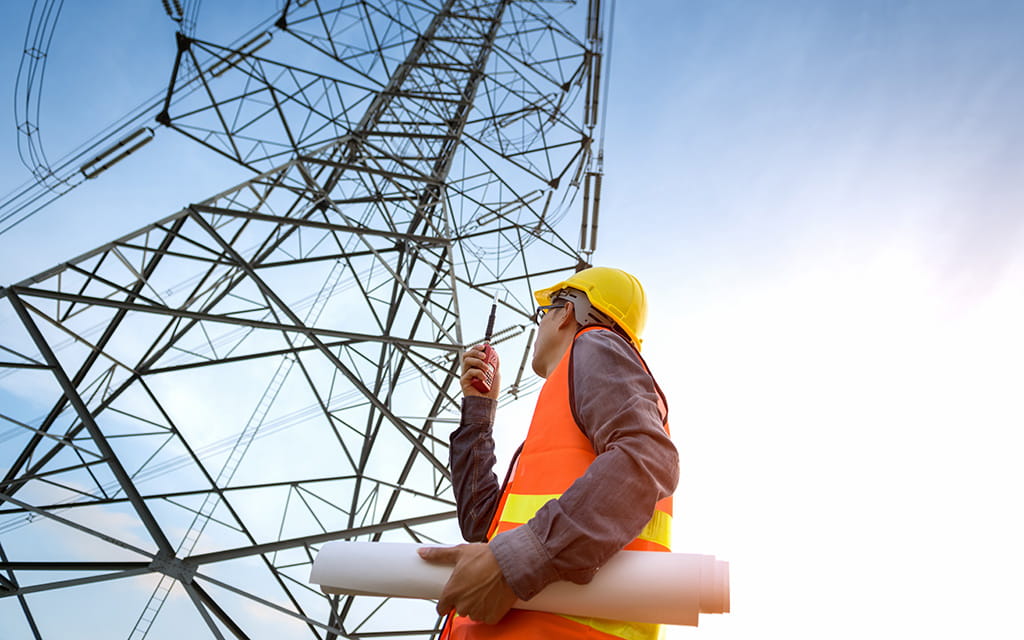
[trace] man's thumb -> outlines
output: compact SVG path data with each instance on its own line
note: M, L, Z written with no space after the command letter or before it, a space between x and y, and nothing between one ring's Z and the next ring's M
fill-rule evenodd
M459 555L458 546L454 547L421 547L417 550L420 557L429 562L448 564L456 564Z

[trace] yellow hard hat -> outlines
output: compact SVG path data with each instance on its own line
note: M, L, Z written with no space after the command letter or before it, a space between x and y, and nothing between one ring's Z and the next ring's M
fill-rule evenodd
M647 314L647 303L644 291L638 279L625 271L607 267L592 267L578 272L567 279L553 286L533 292L539 305L550 305L554 295L563 289L577 289L586 295L592 306L611 318L629 337L639 351L642 343L641 335L645 326Z

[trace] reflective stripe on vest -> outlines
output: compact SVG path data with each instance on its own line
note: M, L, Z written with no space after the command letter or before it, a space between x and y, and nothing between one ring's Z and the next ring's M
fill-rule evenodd
M442 640L597 640L604 637L626 640L655 640L662 637L660 625L622 622L589 618L577 618L517 609L511 609L498 624L490 625L474 622L467 618L454 615L447 620L441 635Z
M525 443L510 480L503 493L489 531L489 538L522 525L551 499L556 499L586 470L596 457L593 446L577 425L572 413L569 386L572 348L570 348L543 385ZM569 616L512 609L498 625L482 625L460 617L453 618L450 632L441 637L454 639L573 639L620 638L624 640L655 640L661 636L659 625ZM641 534L623 548L637 550L670 551L672 500L668 497L658 502L650 521ZM659 392L659 409L665 417L664 401ZM608 331L599 327L588 327L579 333L596 330Z
M551 500L559 498L561 494L528 495L524 494L508 494L501 515L501 523L520 525L529 521L544 504ZM637 536L636 540L648 542L663 546L667 552L671 544L671 535L672 515L658 508L641 533ZM500 527L495 533L508 530L515 527Z

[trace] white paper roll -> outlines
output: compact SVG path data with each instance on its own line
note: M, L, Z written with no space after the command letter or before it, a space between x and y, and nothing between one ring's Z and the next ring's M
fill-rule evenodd
M620 551L600 570L587 586L561 581L551 584L531 600L517 602L516 608L565 614L652 623L697 626L699 613L723 613L729 611L728 564L708 555L631 551ZM412 543L384 543L338 541L324 544L314 562L309 582L320 585L325 593L354 594L426 599L438 599L451 573L451 566L431 564L419 557L417 549L424 545Z

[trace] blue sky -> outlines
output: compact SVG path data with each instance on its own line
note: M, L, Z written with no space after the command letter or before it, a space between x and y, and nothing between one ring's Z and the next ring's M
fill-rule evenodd
M1019 324L1024 314L1021 279L1022 67L1018 34L1024 9L1016 3L870 2L686 2L661 5L662 11L620 2L614 43L602 260L638 266L655 300L648 341L653 369L671 378L675 433L683 454L679 548L708 550L733 561L733 614L702 621L702 629L672 631L679 637L733 638L768 632L781 637L1016 636L1022 627L1007 612L1023 593L1018 578L1023 556L1013 548L1022 528L1007 512L1023 479L1011 457L1022 413L1015 398L1022 378Z
M715 554L732 562L733 614L704 618L699 629L672 629L669 638L746 639L757 633L790 638L933 637L1020 638L1024 531L1014 515L1024 477L1018 462L1024 379L1024 264L1021 225L1024 196L1024 4L1013 1L683 1L617 2L611 69L601 230L595 261L632 270L645 282L653 304L644 353L668 394L684 472L676 508L677 550ZM243 174L163 132L104 185L88 185L0 238L0 280L15 282L235 183ZM70 0L53 49L42 123L56 156L161 87L169 74L173 31L158 3L110 2L99 10ZM0 11L4 42L0 51L0 193L28 179L14 152L13 90L29 2L7 2ZM203 10L211 30L232 28L209 1ZM522 418L517 410L503 417L512 430ZM253 2L261 16L273 2Z

